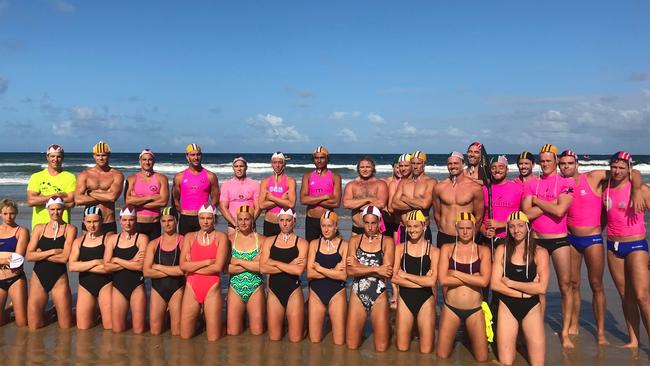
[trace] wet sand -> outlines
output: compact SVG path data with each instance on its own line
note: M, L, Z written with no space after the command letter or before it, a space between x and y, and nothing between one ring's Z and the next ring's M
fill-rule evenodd
M459 341L451 357L446 360L439 360L433 355L422 355L417 350L417 340L413 341L410 352L398 352L393 345L387 352L379 353L374 352L370 326L366 328L368 337L359 350L351 351L343 346L334 346L329 332L321 343L313 344L307 339L294 345L286 339L280 342L269 341L267 335L252 336L247 333L239 336L227 336L216 342L207 342L204 332L189 340L184 340L170 335L168 331L160 336L134 335L129 332L117 334L102 330L100 326L84 331L74 329L62 330L54 323L34 332L11 324L0 327L0 365L41 364L59 365L68 364L101 364L124 365L175 364L284 365L290 366L305 365L371 364L420 365L466 365L477 364L466 346ZM576 348L572 350L562 350L557 334L561 326L560 296L553 273L547 295L547 307L545 323L546 337L546 365L647 365L650 361L650 348L642 325L641 350L630 350L617 347L628 341L620 301L607 270L605 274L605 288L608 304L606 316L606 333L611 346L597 347L595 325L591 308L591 293L586 275L586 269L583 264L582 283L582 305L579 335L574 338ZM18 219L19 225L29 224L29 214L21 212ZM343 221L342 234L347 237L351 231L349 221ZM69 278L74 293L77 286L77 274L71 274ZM515 365L527 365L522 355L518 354ZM302 235L304 220L298 219L297 232ZM73 213L73 223L79 223L79 210ZM491 364L495 357L491 352L487 364ZM225 230L222 219L217 229ZM29 264L25 269L29 276L32 268Z

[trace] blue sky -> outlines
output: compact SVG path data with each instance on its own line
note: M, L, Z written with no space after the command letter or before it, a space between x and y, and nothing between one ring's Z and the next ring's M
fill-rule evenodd
M647 1L598 2L452 1L258 1L160 1L0 0L0 132L4 137L0 151L42 151L49 143L58 142L69 151L88 151L100 137L110 143L114 151L138 151L147 146L159 151L180 152L187 143L199 142L207 152L266 152L280 150L305 153L321 143L334 152L396 152L419 149L436 154L465 149L471 141L480 140L493 152L516 152L551 143L583 153L607 153L625 148L636 154L650 154L648 144L650 117L650 5Z

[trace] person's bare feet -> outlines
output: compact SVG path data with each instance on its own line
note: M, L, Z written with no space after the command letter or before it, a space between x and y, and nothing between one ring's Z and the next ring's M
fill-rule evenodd
M568 333L563 333L561 336L562 343L562 347L567 349L571 349L575 348L575 346Z
M598 345L601 346L606 346L610 345L610 342L606 339L605 335L599 335L597 338Z

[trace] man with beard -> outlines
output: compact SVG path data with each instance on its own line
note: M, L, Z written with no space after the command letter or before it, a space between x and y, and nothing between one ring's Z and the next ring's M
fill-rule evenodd
M492 216L491 220L485 213L483 222L480 228L484 244L490 245L494 237L494 247L503 243L506 236L506 224L510 213L519 210L523 191L523 187L507 179L508 171L508 163L507 159L503 154L495 158L493 158L490 165L492 200L491 202ZM488 188L484 186L482 187L484 198L484 208L485 212L489 212Z
M407 213L413 210L421 210L427 218L425 232L425 239L431 243L432 237L430 226L429 211L432 205L433 190L437 183L436 179L425 175L426 154L421 151L417 151L411 155L410 163L411 167L411 175L407 178L401 179L392 198L392 208L394 212L401 212L401 221L396 236L398 240L394 243L397 245L404 242L407 238L405 225Z
M472 143L468 146L467 153L467 166L464 171L464 175L472 179L478 183L482 185L483 183L479 175L479 166L481 162L482 156L482 146L484 145L477 141Z
M520 154L518 158L517 165L519 172L519 176L513 180L514 182L522 186L529 180L537 179L533 173L533 169L535 165L535 157L531 152L525 151Z
M96 163L94 166L84 171L78 176L75 194L75 201L76 205L92 206L97 206L103 214L103 220L100 234L102 235L108 232L117 232L117 227L115 219L115 203L122 192L124 180L124 175L118 169L112 168L109 164L111 151L109 145L103 141L99 141L93 148L93 157ZM81 230L86 231L84 223Z
M351 209L352 223L352 231L353 235L361 235L364 231L361 213L364 208L369 205L376 207L381 210L386 207L388 200L388 187L384 181L375 177L375 163L372 158L365 156L359 160L357 166L358 178L352 181L347 184L344 191L343 202L344 208Z
M186 148L186 158L188 162L188 168L183 171L176 174L173 180L173 201L180 214L178 229L180 235L186 235L188 232L199 231L200 227L198 219L198 212L202 205L209 204L213 207L217 207L220 195L218 179L216 175L202 166L202 154L201 147L197 144L189 144Z
M437 246L440 247L444 244L449 243L455 243L456 239L456 229L455 225L456 217L459 212L469 212L473 213L479 223L483 221L484 207L484 197L481 185L474 179L464 174L463 164L464 166L463 156L460 152L454 151L449 156L447 162L449 177L439 182L435 187L433 196L434 216L438 228L437 241Z

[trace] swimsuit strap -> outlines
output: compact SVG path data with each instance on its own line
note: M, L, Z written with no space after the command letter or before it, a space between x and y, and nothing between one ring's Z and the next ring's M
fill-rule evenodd
M340 250L340 248L342 244L342 240L343 242L342 238L339 238L339 243L337 247L337 254Z
M271 246L271 247L275 246L275 244L277 240L277 238L280 236L278 235L280 234L276 235Z
M319 237L318 241L317 252L315 253L319 253L320 252L320 248L322 237L323 236Z
M236 251L236 247L235 247L238 236L239 230L236 230L235 232L235 236L234 236L232 245L233 249L235 249Z
M357 244L357 248L363 251L363 249L361 247L362 242L363 238L363 237L365 234L365 233L361 235L359 241L358 246Z
M83 246L83 242L84 243L86 238L86 234L84 234L82 238L82 240L80 244L80 247Z
M296 238L294 243L294 247L297 247L299 237L296 235Z
M19 229L20 231L21 226L18 225L16 228L16 230L14 232L13 236L16 237L16 234L17 236Z
M258 232L254 232L255 238L255 240L256 250L260 249L259 248L258 242L259 238L259 235L256 233Z

